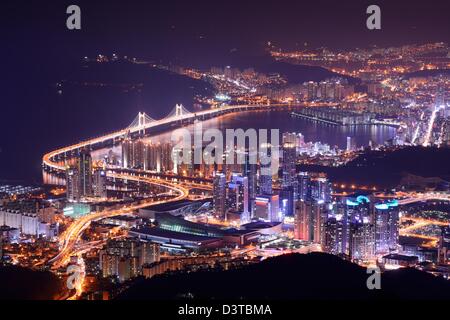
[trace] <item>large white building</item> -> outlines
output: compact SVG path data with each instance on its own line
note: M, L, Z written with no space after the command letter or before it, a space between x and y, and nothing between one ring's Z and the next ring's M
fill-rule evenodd
M23 235L34 236L53 236L53 231L51 227L51 224L41 220L37 213L22 212L18 210L8 209L4 208L0 208L0 226L6 226L12 228L18 229Z

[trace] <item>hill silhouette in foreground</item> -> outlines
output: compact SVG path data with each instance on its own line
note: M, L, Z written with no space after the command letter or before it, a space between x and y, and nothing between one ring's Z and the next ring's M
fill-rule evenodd
M16 266L0 267L0 300L54 300L64 295L66 290L63 283L60 279L50 272L38 271Z
M224 271L203 271L160 276L150 279L143 279L137 282L121 294L117 299L179 299L185 297L192 297L196 299L450 299L450 282L446 280L415 269L402 269L386 272L381 275L381 290L369 290L366 284L368 276L366 269L332 255L321 253L291 254L268 259L260 263L239 269Z

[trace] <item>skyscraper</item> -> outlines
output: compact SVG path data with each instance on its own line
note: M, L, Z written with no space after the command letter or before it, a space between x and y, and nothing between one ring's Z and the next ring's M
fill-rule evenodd
M349 226L346 207L344 203L338 202L332 204L328 204L329 212L324 216L324 220L322 223L323 228L322 237L322 246L323 250L329 253L340 255L348 255L349 249L349 243L348 239L349 235Z
M308 172L299 172L298 176L299 191L298 195L298 199L301 200L305 201L310 199L311 195L311 178Z
M82 150L79 155L77 159L76 165L70 166L66 169L66 192L68 201L72 202L76 202L80 201L84 197L89 197L93 195L93 189L92 184L93 180L92 171L92 159L89 152L85 150Z
M145 157L144 166L144 170L157 171L157 165L159 160L159 154L158 145L151 143L149 143L145 148L145 154L144 159Z
M349 197L345 198L345 219L346 223L345 228L346 241L348 244L345 253L353 260L368 260L374 258L375 246L375 231L372 214L372 207L369 197L362 195L355 197Z
M127 168L145 169L148 167L147 150L148 146L141 140L133 140L130 138L126 138L122 143L122 167Z
M355 151L356 147L355 142L353 137L347 136L346 141L346 151L348 152Z
M93 195L96 197L102 198L106 198L107 196L107 181L106 170L102 167L96 167L94 168L93 179Z
M279 206L279 195L261 195L256 197L256 205L255 214L254 218L272 222L277 222L281 221L281 218Z
M227 206L228 210L232 211L241 215L241 222L245 223L250 221L250 218L248 208L249 195L248 192L248 178L243 176L239 173L233 173L231 179L230 183L228 185L228 191L227 198L228 202Z
M133 142L131 138L127 138L122 142L121 146L122 150L122 167L125 168L131 168L133 164L133 158L132 160L133 154Z
M325 209L324 201L320 200L318 201L313 201L312 207L311 218L311 223L313 232L312 233L312 238L311 240L315 243L320 244L322 241L323 225L324 221L326 221L327 212Z
M92 159L90 153L86 150L82 150L78 158L77 165L78 172L79 176L79 192L81 197L87 197L92 196L93 192L92 191Z
M245 153L245 161L242 170L243 176L247 177L248 181L248 195L249 193L248 209L247 209L251 218L255 215L255 202L257 190L257 154L258 153L246 150Z
M371 260L374 256L375 245L374 236L374 229L373 225L368 218L365 218L361 221L354 221L350 223L349 244L349 255L352 260Z
M104 248L99 253L99 263L103 277L115 276L121 282L142 274L142 266L155 262L160 262L160 248L159 244L147 242L143 242L133 239L125 239L123 240L109 240Z
M66 170L66 192L67 200L71 202L76 202L80 200L80 179L79 175L78 168L77 166L69 166Z
M298 195L298 182L296 172L296 145L292 140L297 137L290 135L283 135L282 156L281 172L282 176L281 179L281 183L280 202L287 201L287 203L282 203L282 208L286 210L284 210L284 214L290 216L294 214L295 207L295 203L297 199Z
M292 186L288 186L282 188L279 195L280 195L279 200L280 198L280 208L283 215L284 216L294 216L295 210L295 205L296 201L294 197L294 190Z
M336 216L330 216L324 222L323 226L323 230L322 243L321 243L323 251L332 254L337 254L336 246L337 240L337 235L336 233L337 229L336 224L337 226L337 221L335 217Z
M268 160L271 158L271 146L270 144L266 144L261 146L267 151L265 155L261 155L260 158L261 158L259 178L259 193L262 195L271 195L272 193L272 176L271 161ZM263 160L263 157L267 157Z
M318 86L316 82L311 81L307 83L307 98L309 101L313 100L317 98L317 94Z
M297 190L296 167L296 148L294 143L290 142L284 142L282 148L283 153L282 158L282 187L286 187L293 186L295 195L297 194Z
M450 261L450 227L446 227L442 228L440 237L439 241L438 252L438 263L445 265L446 264Z
M213 203L214 215L218 218L224 220L226 219L226 182L226 177L224 173L220 172L216 172L214 177L213 184Z
M300 139L302 136L301 134L298 134L294 132L284 132L282 136L282 141L283 145L285 143L293 144L296 148L298 146Z
M298 201L296 205L296 210L294 220L294 236L296 239L308 241L310 238L310 233L309 229L310 225L309 221L310 217L309 213L311 209L310 210L311 203L308 201Z
M326 220L325 214L327 214L325 210L323 201L318 202L316 201L298 201L296 207L296 213L294 219L294 233L296 238L301 240L310 241L316 243L322 243L323 224Z
M399 234L399 218L398 201L394 200L389 202L381 203L375 205L375 249L377 254L385 254L397 250Z
M370 199L366 196L361 195L356 197L349 197L345 198L345 204L346 214L348 218L349 222L355 221L362 222L366 217L371 223L371 208Z
M317 201L323 201L327 203L331 202L331 184L327 177L325 173L318 173L312 177L310 182L311 192L311 198L312 198Z

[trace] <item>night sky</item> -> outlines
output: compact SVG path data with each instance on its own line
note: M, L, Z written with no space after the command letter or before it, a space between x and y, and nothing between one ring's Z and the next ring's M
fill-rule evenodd
M65 59L82 55L91 55L99 52L121 51L138 56L183 57L193 60L204 60L206 56L222 53L227 50L235 49L252 54L260 52L264 43L270 41L282 47L302 46L306 41L311 47L326 46L333 48L344 48L373 45L395 45L411 43L448 40L450 23L448 17L450 6L449 1L326 1L322 0L306 1L237 0L159 1L13 1L9 4L2 3L2 16L3 29L7 34L9 54L15 54L19 50L33 50L37 53ZM65 10L70 3L80 5L82 12L82 31L70 31L65 28L66 15ZM369 4L379 4L382 12L382 31L370 31L365 28L366 9Z
M196 66L225 65L231 52L244 56L262 55L265 43L269 41L282 48L294 49L307 43L310 48L324 46L336 48L366 47L372 45L385 46L450 40L449 1L299 1L237 0L217 1L92 1L2 1L2 43L0 53L2 60L2 85L0 129L0 178L14 178L20 170L18 166L33 163L37 170L40 163L35 155L52 147L54 142L49 142L55 135L51 122L45 120L49 111L48 88L60 79L65 77L75 63L85 56L116 53L146 59L170 61ZM371 4L379 4L382 12L382 31L370 31L366 29L366 7ZM80 5L82 13L82 31L69 31L66 27L66 7L72 4ZM78 136L72 136L73 142L80 140ZM61 123L68 119L54 119ZM35 158L27 159L32 153Z

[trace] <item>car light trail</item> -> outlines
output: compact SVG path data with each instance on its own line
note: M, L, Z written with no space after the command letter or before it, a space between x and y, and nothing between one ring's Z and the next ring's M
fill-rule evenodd
M435 108L432 113L429 121L427 130L423 144L424 147L426 147L430 145L430 142L432 135L433 128L436 117L438 110Z

